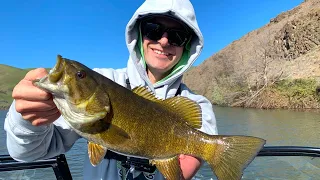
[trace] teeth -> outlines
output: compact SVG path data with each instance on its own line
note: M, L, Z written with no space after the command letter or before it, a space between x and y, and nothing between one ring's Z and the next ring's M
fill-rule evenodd
M155 53L164 55L168 56L169 54L170 53L165 53L161 51L157 50L154 49L154 51Z

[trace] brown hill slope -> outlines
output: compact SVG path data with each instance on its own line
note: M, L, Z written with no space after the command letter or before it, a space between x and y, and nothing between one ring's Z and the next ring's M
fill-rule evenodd
M307 0L292 10L285 12L270 20L270 22L261 28L253 31L247 34L240 39L232 43L206 60L200 65L190 70L184 77L184 82L193 90L208 97L215 104L233 106L255 107L266 108L318 108L319 106L317 95L314 92L318 85L318 80L320 76L320 0ZM297 90L290 95L280 86L284 86L292 90L298 83ZM291 82L290 87L285 83Z

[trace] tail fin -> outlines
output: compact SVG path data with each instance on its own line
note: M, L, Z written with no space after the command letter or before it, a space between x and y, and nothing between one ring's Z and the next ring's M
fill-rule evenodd
M205 159L212 169L219 180L234 180L241 179L244 170L255 157L261 149L265 143L265 140L259 138L247 136L220 136L219 141L218 139L218 144L211 144L214 148L214 152L211 152L211 158L209 154L208 149L206 150L207 155L205 155ZM210 149L212 150L212 146Z

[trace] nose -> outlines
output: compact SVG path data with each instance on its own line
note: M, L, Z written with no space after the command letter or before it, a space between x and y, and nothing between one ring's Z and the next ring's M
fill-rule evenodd
M169 33L165 32L164 33L160 39L158 41L162 47L170 46L169 45L168 38L168 34Z

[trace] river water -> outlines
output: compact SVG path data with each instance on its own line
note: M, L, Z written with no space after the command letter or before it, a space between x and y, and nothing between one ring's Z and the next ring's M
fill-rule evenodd
M283 146L287 145L298 146L305 146L320 147L320 133L319 129L320 125L320 112L306 112L287 110L265 110L237 108L219 107L213 107L216 115L219 134L228 135L247 135L260 137L266 139L268 146ZM320 179L320 158L302 157L256 157L254 161L247 167L243 175L243 179L251 180L261 180L274 179L278 180L291 179L299 179L303 180L314 179ZM86 142L80 139L66 155L71 172L74 179L78 180L82 179L82 168L84 155L87 151ZM54 179L55 177L52 168L37 170L27 170L8 172L0 172L0 180ZM3 122L7 111L0 111L0 154L7 154L5 142L5 133L3 129ZM205 179L216 179L207 164L204 164L194 178L194 180Z

